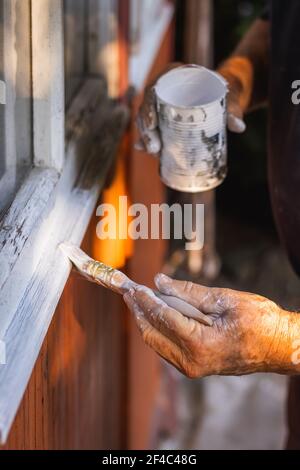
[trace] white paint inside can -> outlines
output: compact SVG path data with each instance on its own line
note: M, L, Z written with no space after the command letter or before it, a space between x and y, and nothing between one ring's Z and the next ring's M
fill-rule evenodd
M174 69L162 76L158 81L155 87L156 93L160 100L172 106L189 108L194 107L199 107L207 105L223 98L227 93L227 86L225 81L217 74L203 67L197 66L188 67L186 66Z

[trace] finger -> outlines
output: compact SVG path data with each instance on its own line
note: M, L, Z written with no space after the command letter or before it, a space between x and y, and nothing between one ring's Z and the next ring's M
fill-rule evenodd
M227 123L228 129L232 132L237 133L241 133L245 132L246 128L246 125L244 121L236 116L232 113L228 113L227 119Z
M134 149L138 151L146 151L146 149L142 140L143 139L139 139L134 145Z
M145 343L150 347L158 354L174 366L181 371L183 370L183 357L182 352L179 347L152 326L147 320L144 315L143 311L135 301L130 293L124 294L124 299L128 307L132 312L134 314L137 325Z
M135 301L132 295L131 290L123 295L123 298L127 306L133 314L134 314L137 325L141 331L142 333L143 326L147 326L147 324L150 326L149 322L145 319L144 314L142 310Z
M139 112L141 117L142 117L145 127L149 130L155 130L158 126L158 120L156 108L156 102L155 91L153 87L148 87L145 92L144 101L141 107Z
M235 90L236 86L233 86L228 95L227 106L227 125L229 130L235 133L243 133L246 129L246 125L244 121L244 112L242 107L240 103L240 93Z
M158 274L155 278L155 283L160 292L167 295L172 295L181 298L200 310L205 314L220 314L233 305L232 291L225 289L211 288L203 286L186 281L180 281L174 280L163 274Z
M145 147L148 153L152 154L156 154L160 152L161 148L161 142L158 130L150 130L146 127L145 126L144 122L141 116L138 116L137 120L137 124L140 134L140 136Z
M238 98L232 93L233 94L229 95L227 108L228 112L227 119L227 124L228 128L231 132L238 133L243 133L246 129L246 125L243 119L244 114L240 105L239 106Z
M138 305L142 310L147 321L155 328L177 344L181 344L182 341L186 342L191 340L191 336L197 327L197 325L200 329L200 324L193 320L185 317L180 313L174 309L169 307L166 303L157 297L152 290L142 286L139 286L134 289L133 298Z
M188 318L191 318L200 322L207 326L213 326L213 320L209 316L205 315L196 308L190 304L179 298L178 297L165 295L159 292L155 294L164 301L167 305L183 315Z

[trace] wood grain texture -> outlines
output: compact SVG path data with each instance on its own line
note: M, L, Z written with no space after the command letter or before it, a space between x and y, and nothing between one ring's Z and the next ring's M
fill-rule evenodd
M122 316L124 308L122 298L79 277L78 273L73 273L70 278L63 293L38 359L6 445L3 449L109 449L122 448L124 440L123 401L124 377L126 357ZM84 249L89 251L90 247L89 241L90 229L85 240Z
M9 210L3 218L0 224L0 287L1 291L0 300L0 336L2 339L15 314L15 312L28 285L29 280L37 267L39 259L37 255L38 251L38 246L34 250L31 241L36 239L38 230L50 207L53 207L53 194L58 181L58 173L53 169L33 169L30 174L21 187ZM26 248L28 248L27 253L26 257Z
M34 169L20 189L14 201L0 223L0 257L1 261L0 288L1 289L16 262L36 224L37 219L41 218L46 209L47 204L58 181L58 175L56 171L48 168L44 171Z

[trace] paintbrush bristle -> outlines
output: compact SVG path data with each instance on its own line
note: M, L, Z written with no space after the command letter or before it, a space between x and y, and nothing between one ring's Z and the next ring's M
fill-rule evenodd
M62 251L72 262L81 272L87 264L92 261L94 260L91 258L79 248L71 243L66 242L61 244L60 243L59 247Z

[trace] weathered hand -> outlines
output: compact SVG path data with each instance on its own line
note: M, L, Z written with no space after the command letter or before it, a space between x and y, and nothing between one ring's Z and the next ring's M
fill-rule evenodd
M175 281L159 273L155 280L157 287L162 293L175 296L183 299L214 319L213 327L205 326L192 319L188 319L156 297L150 289L139 287L125 294L124 298L135 317L145 343L187 376L192 378L213 375L240 375L264 371L286 373L295 372L291 359L291 340L290 329L293 323L293 314L285 311L271 301L257 295L225 289L209 288L187 282Z

